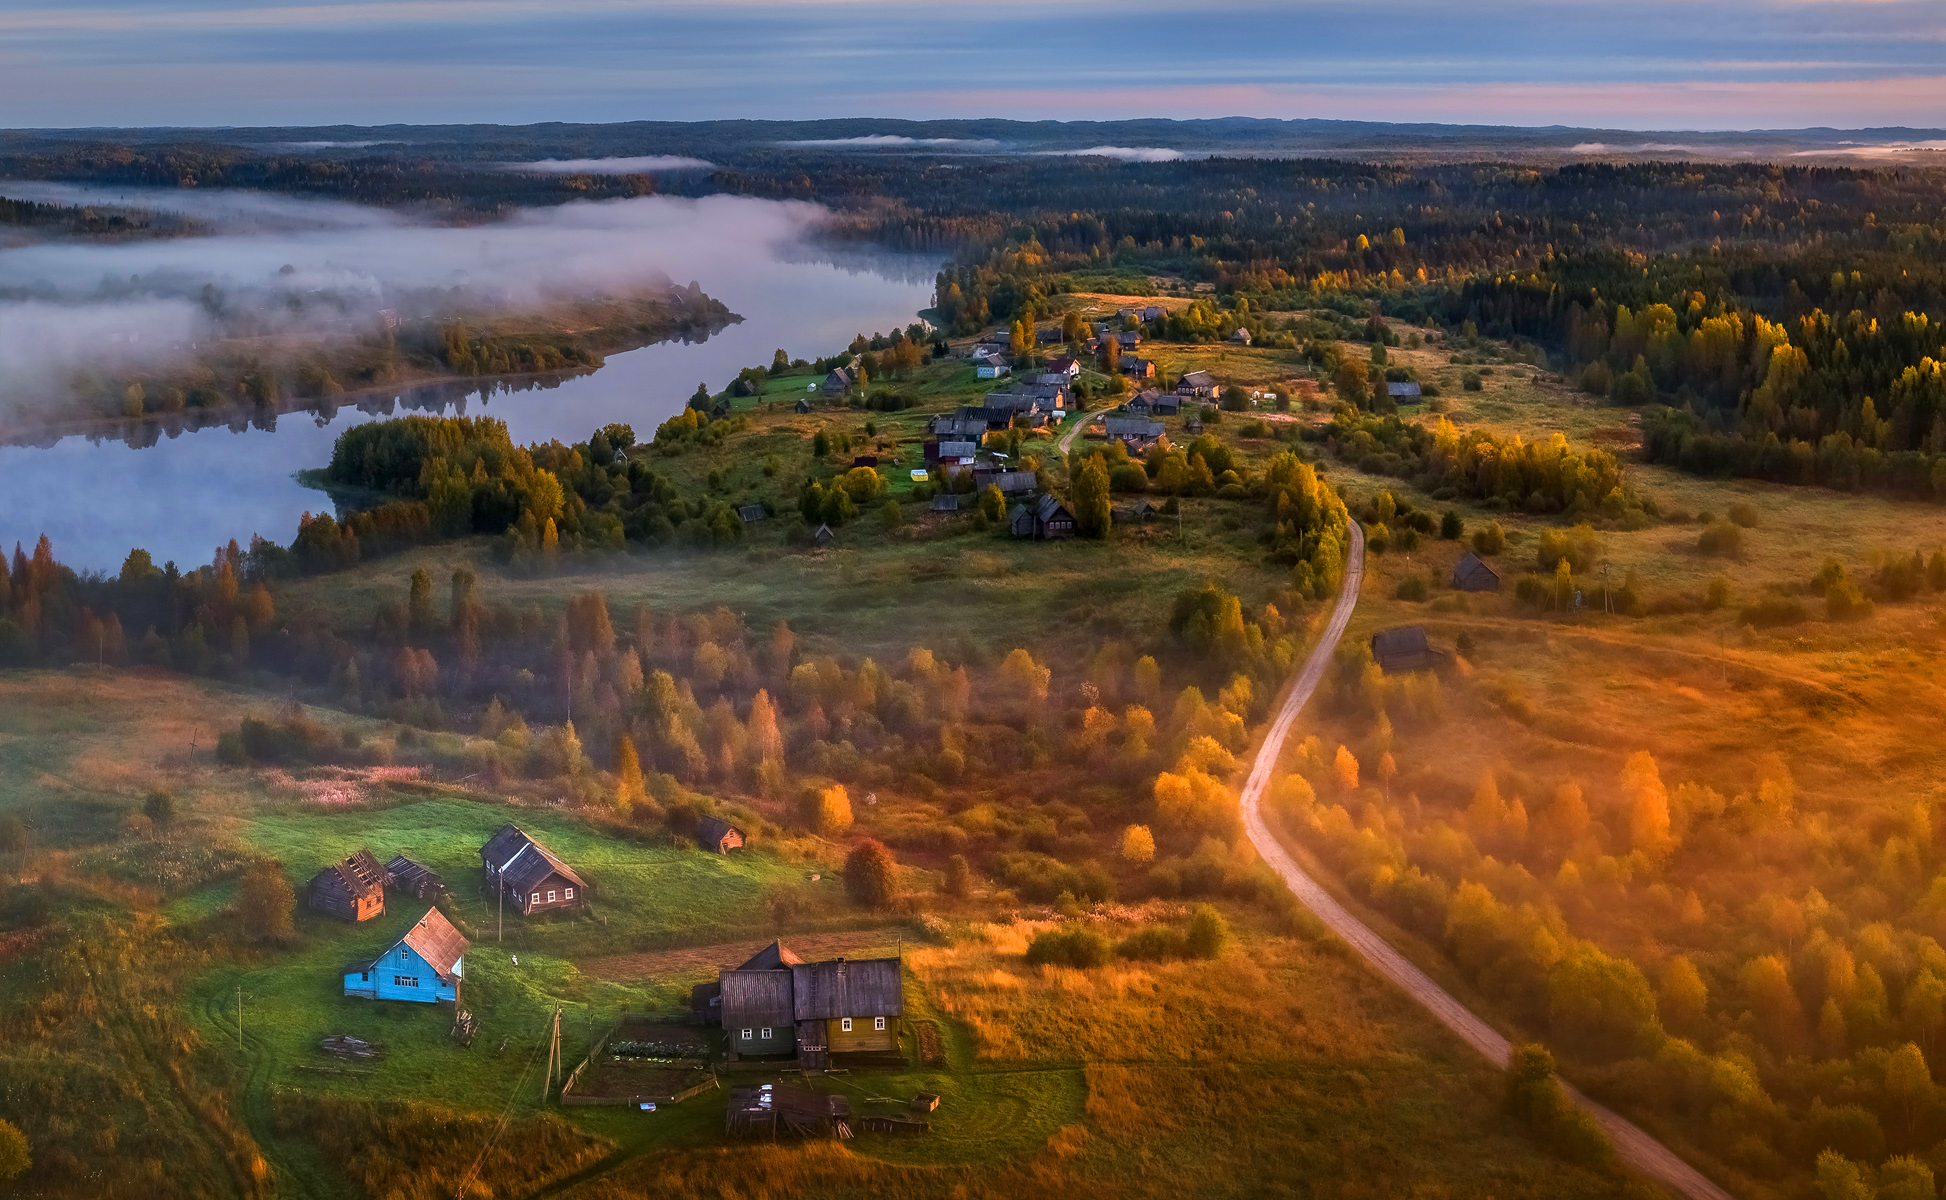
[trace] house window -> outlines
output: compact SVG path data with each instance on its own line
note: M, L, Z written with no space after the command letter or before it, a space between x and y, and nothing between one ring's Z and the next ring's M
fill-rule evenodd
M550 889L547 893L547 900L550 904L556 901L557 894L556 890Z
M403 962L408 960L408 949L401 947L398 952L398 957L399 961Z
M852 1031L852 1018L841 1018L841 1031L848 1033Z
M394 975L394 985L403 988L417 988L419 985L419 978L415 976L400 976Z
M532 895L531 902L536 904L540 903L541 897L540 893L538 891Z
M571 900L574 898L574 888L570 887L566 887L564 895L564 899Z
M360 976L361 982L370 982L370 971L363 971Z
M885 1017L874 1017L874 1031L882 1031L886 1028Z
M741 1036L742 1040L751 1040L753 1034L753 1030L749 1028L745 1028L741 1030Z
M773 1035L773 1029L769 1027L764 1027L761 1031L762 1040L770 1040Z

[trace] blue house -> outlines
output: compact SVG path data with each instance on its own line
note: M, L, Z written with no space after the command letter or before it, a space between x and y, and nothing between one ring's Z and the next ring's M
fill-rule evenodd
M470 944L437 909L431 909L400 939L373 961L349 965L344 975L344 995L357 997L435 1003L441 1001L458 1002L464 954Z

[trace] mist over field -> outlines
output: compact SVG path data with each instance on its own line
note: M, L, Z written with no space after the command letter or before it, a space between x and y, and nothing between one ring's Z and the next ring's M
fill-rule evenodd
M176 213L208 224L208 236L114 242L49 241L0 252L0 399L31 402L59 388L74 368L159 363L213 338L241 336L325 336L369 330L387 308L407 319L460 311L503 310L567 299L627 294L736 269L801 239L824 215L816 205L716 196L696 200L655 197L589 202L526 210L491 225L440 225L425 217L352 204L243 192L104 189L52 184L0 184L0 195L51 203L111 205Z

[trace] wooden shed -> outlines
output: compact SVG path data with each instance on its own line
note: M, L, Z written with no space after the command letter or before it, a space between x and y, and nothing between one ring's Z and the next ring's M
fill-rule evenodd
M587 899L587 887L581 877L534 838L512 824L502 826L480 850L484 881L490 895L497 886L511 906L524 915L585 904Z
M1422 627L1408 626L1379 631L1371 637L1370 646L1373 659L1386 674L1429 669L1435 665L1437 658Z
M1500 585L1500 579L1497 573L1472 552L1466 552L1457 563L1452 576L1452 586L1460 591L1471 592L1497 591Z
M360 922L380 916L384 913L384 889L388 875L370 850L361 849L338 863L325 867L312 878L308 887L308 903L312 909L349 921Z
M387 886L417 899L430 902L446 894L447 890L442 877L421 864L417 863L405 856L399 854L386 864Z
M705 816L698 821L697 842L701 848L726 855L730 850L743 848L746 841L744 833L727 820L713 816Z

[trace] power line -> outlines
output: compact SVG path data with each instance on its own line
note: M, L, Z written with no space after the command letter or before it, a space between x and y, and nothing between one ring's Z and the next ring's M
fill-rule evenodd
M537 1062L542 1043L537 1042L526 1065L510 1091L507 1103L503 1108L500 1120L462 1179L455 1193L456 1200L464 1200L467 1190L491 1148L505 1129L511 1117L511 1110L526 1079Z

